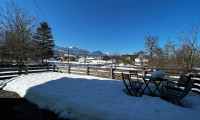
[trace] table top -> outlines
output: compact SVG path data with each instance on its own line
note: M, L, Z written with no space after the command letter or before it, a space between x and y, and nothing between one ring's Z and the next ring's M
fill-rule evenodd
M147 79L151 80L152 81L167 81L167 79L161 78L157 78L149 76L143 76L138 78L142 78L146 80Z

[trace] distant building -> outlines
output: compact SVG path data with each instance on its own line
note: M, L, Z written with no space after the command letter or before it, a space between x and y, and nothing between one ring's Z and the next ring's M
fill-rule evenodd
M70 54L68 58L68 55L65 54L60 57L62 60L63 61L68 61L69 58L69 62L70 61L76 61L77 57L76 59L76 56L71 55Z
M139 56L135 55L131 55L127 54L125 55L121 55L121 57L127 59L125 60L129 60L133 62L131 63L135 63L135 59Z
M78 61L80 63L90 63L91 61L92 60L93 60L93 58L91 59L85 58L87 57L81 57L83 58L79 58Z
M58 60L61 61L62 59L61 60L61 55L54 55L53 58L54 60Z
M148 59L143 58L145 59L136 58L135 61L135 65L139 66L143 66L148 65Z
M62 59L62 61L68 61L68 58L70 62L71 61L75 61L77 59L75 57L71 57L67 58L69 57L63 56Z

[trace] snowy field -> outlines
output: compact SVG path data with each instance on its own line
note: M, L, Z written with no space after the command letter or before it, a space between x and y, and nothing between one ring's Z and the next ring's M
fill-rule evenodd
M113 68L127 70L137 70L137 68L138 66L131 65L131 66L129 65L119 64L115 66L115 64L112 64L112 61L107 61L107 62L104 60L92 60L88 63L84 63L72 61L69 62L70 66L76 66L76 65L85 67L89 67L104 68L109 68L110 70L111 66ZM63 65L67 66L68 62L66 61L48 61L48 63L53 64L59 65Z
M47 73L41 73L25 75L20 76L6 81L1 85L3 88L5 90L17 92L21 97L25 97L27 99L31 102L38 105L39 108L48 109L55 112L62 118L67 118L79 120L200 120L200 96L192 92L181 101L187 107L185 108L181 107L170 103L163 100L158 97L152 97L145 95L142 97L137 97L129 96L123 91L125 87L124 86L122 81L112 80L108 79L89 76L74 75L70 74L62 73L49 72Z

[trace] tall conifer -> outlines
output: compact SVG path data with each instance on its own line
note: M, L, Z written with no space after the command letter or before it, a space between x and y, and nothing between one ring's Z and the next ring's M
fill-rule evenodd
M40 22L40 27L38 27L36 32L34 36L35 42L36 47L38 48L37 57L40 57L38 58L42 59L42 64L43 62L43 60L46 59L46 60L51 57L53 56L53 50L52 50L55 45L54 42L51 29L48 24L47 22L42 22L41 24Z

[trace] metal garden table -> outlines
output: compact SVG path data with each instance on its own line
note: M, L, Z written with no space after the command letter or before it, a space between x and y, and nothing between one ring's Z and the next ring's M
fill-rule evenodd
M168 81L166 80L168 79L156 78L149 76L145 76L143 77L139 77L143 79L145 86L143 90L142 91L142 95L147 87L147 89L148 89L152 97L153 96L157 96L155 95L156 93L157 90L158 92L160 95L161 96L163 96L163 87L162 85L162 90L160 92L159 88L160 84L163 84L164 81ZM152 91L149 87L149 83L153 83L155 86L156 87L154 91Z

